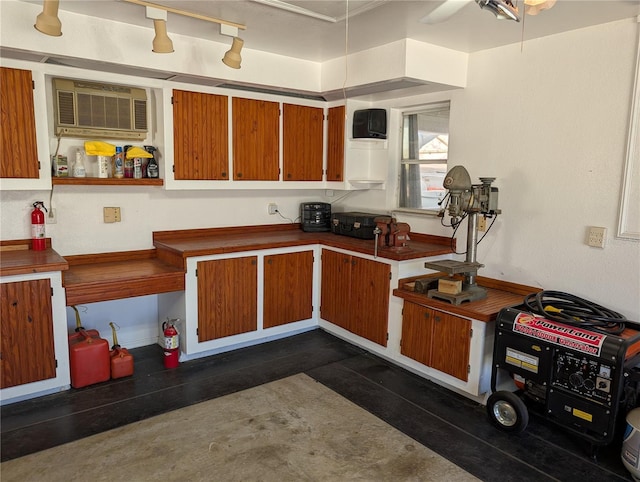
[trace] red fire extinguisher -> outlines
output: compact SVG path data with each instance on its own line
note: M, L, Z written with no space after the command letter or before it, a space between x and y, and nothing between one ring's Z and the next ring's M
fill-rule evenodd
M31 213L31 217L32 249L39 251L46 249L45 228L45 223L44 214L40 209L41 206L47 212L43 202L37 201L33 203L34 210Z
M162 324L164 339L164 368L176 368L179 364L179 334L173 323L178 320L168 320Z

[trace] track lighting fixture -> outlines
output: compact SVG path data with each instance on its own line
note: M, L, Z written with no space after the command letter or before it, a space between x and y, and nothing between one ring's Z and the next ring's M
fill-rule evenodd
M234 36L231 49L226 52L222 60L223 63L228 66L235 69L240 69L242 59L240 53L244 43L242 39Z
M43 11L38 15L34 26L38 31L51 36L62 36L61 26L61 22L58 17L59 0L43 0Z
M167 7L142 0L123 0L127 2L147 7L147 18L154 19L154 27L156 35L153 42L153 52L160 53L169 53L174 51L172 42L168 36L166 28L167 12L219 24L221 28L221 34L234 37L231 49L226 52L222 61L228 66L236 69L240 68L241 59L240 52L245 42L237 36L239 29L246 29L245 25L182 10L171 7Z
M171 40L167 35L166 22L165 20L154 19L154 24L155 36L152 43L153 47L152 51L156 53L170 53L174 52L173 44Z
M147 6L146 9L146 17L153 20L154 24L155 36L152 43L153 46L152 51L155 53L170 53L174 52L173 44L167 33L166 23L167 17L167 12L159 9Z

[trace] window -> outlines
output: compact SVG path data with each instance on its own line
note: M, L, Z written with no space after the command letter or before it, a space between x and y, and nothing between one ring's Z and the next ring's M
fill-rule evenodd
M398 206L402 208L431 211L440 209L439 202L443 199L446 192L442 184L447 171L449 132L449 118L450 104L448 101L424 106L419 111L407 112L403 113L402 143L402 149L400 169L400 184Z

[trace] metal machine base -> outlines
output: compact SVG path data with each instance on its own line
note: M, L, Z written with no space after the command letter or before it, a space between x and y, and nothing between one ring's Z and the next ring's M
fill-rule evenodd
M429 290L427 293L427 297L435 299L440 299L451 303L457 306L464 302L480 300L486 298L487 294L487 289L477 286L470 286L464 289L460 294L453 294L443 293L435 289Z

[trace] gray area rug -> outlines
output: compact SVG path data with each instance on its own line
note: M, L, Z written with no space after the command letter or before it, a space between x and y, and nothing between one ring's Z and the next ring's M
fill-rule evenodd
M0 464L0 477L3 482L60 481L266 481L474 481L478 479L306 375L301 374L188 407Z

